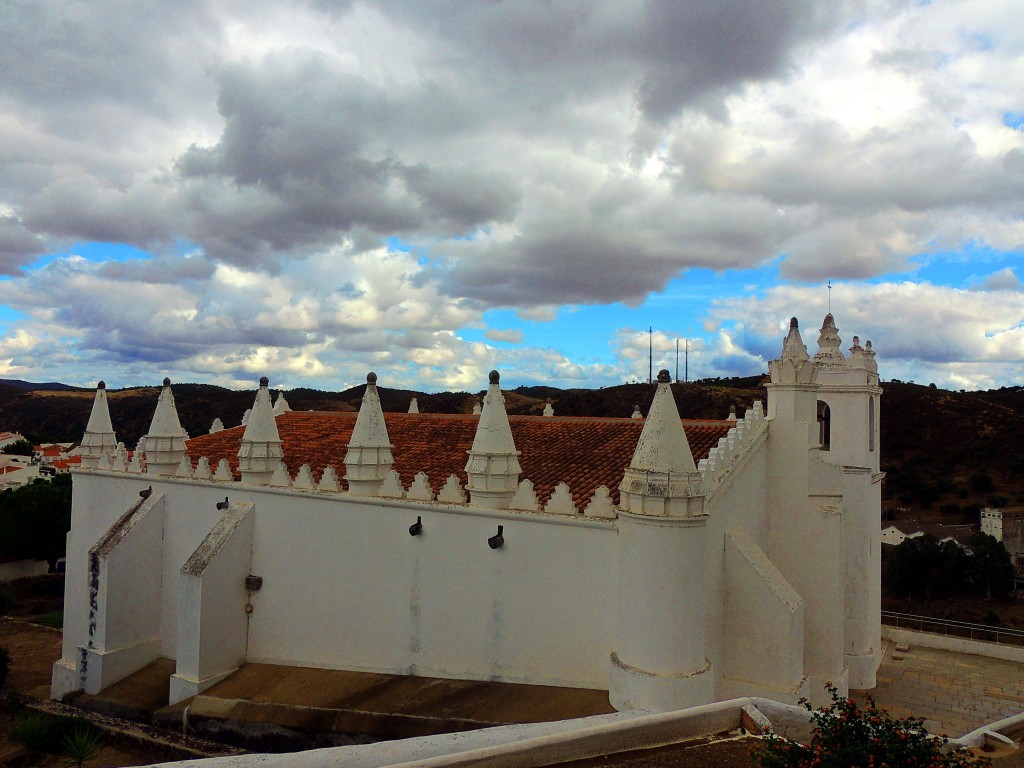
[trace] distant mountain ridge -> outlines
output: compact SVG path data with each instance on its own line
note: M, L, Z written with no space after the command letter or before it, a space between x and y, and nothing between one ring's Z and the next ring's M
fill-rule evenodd
M82 390L82 388L55 382L36 383L18 379L4 379L0 378L0 385L5 385L16 389L32 391L37 390L70 391L68 390Z
M1024 454L1019 445L1019 435L1024 433L1024 387L1008 387L982 392L957 392L909 383L883 382L881 454L882 469L888 474L882 491L886 506L910 508L918 519L941 515L941 519L971 519L977 506L1024 505ZM0 430L18 431L36 441L76 441L82 438L91 408L94 390L53 383L0 380ZM541 415L547 400L551 398L556 416L628 417L636 404L646 414L655 386L644 383L593 389L563 389L541 385L504 390L508 413ZM733 406L741 417L756 399L767 402L761 377L711 379L672 386L681 416L693 419L725 419ZM255 390L241 391L205 384L174 384L173 391L183 427L193 436L208 432L216 417L227 427L238 426L255 397ZM118 439L131 449L148 430L160 388L155 386L108 390L112 420ZM378 386L384 411L405 412L414 396L421 413L470 413L484 391L429 393ZM365 384L336 393L304 388L285 391L285 397L293 410L357 411Z

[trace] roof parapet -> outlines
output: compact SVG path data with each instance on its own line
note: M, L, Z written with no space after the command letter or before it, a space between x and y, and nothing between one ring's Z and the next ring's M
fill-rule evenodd
M518 486L521 469L518 460L520 452L516 450L499 384L500 376L497 371L490 371L488 391L484 398L483 405L466 468L468 480L466 485L472 505L494 509L508 509Z
M253 406L250 410L238 453L239 467L242 482L252 484L269 484L283 456L282 442L278 433L269 387L269 379L265 376L260 378L260 385Z
M346 472L345 476L350 494L362 496L380 496L381 486L391 470L394 461L392 452L393 446L390 441L376 385L377 375L371 371L367 376L367 382L345 458Z
M97 387L93 405L81 445L82 468L96 468L102 455L112 452L116 449L117 443L110 417L105 382L99 381Z
M150 474L174 475L185 451L184 440L184 432L178 416L169 378L164 378L163 385L146 439L145 457L146 461L146 472Z
M620 485L620 508L634 514L680 517L691 517L703 514L702 483L687 440L671 388L671 376L666 369L658 373L658 385L631 462Z

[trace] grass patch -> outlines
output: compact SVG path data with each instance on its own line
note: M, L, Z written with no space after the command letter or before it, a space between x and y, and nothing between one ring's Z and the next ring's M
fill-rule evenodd
M48 613L42 614L32 619L33 622L45 626L58 629L62 629L64 616L63 611L54 611Z

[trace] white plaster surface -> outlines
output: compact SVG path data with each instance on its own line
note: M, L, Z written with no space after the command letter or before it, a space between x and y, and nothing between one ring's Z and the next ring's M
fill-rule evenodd
M568 477L540 513L530 477L523 479L496 375L492 378L467 464L467 489L449 477L437 501L424 474L402 488L373 381L369 381L345 460L351 492L339 492L336 473L327 471L316 488L308 471L278 477L279 487L233 482L223 461L212 479L207 460L200 460L193 479L90 469L74 473L74 526L69 534L64 656L54 667L53 690L58 695L83 684L89 668L126 669L150 653L178 660L174 695L194 692L244 660L318 667L608 689L615 707L667 710L753 692L790 699L807 691L820 700L825 682L872 684L879 643L879 480L870 413L878 378L866 346L846 360L830 352L828 365L811 362L793 325L779 360L771 361L768 409L753 407L696 469L667 383L660 384L622 487L620 508L599 492L585 510L573 510ZM149 485L162 505L161 522L134 538L152 548L132 572L109 567L90 604L89 551ZM150 635L125 629L125 642L99 643L137 593L138 581L157 592L146 599ZM825 398L832 410L831 452L818 446L817 403ZM224 497L251 510L225 529ZM263 589L248 596L243 587L247 572L263 577ZM253 409L248 426L256 434L270 394ZM487 546L500 528L504 546ZM418 518L423 533L408 535Z
M250 574L254 515L252 501L232 502L214 527L182 567L179 579L178 628L175 675L172 684L171 704L201 692L235 669L245 660L248 637L247 593L244 580Z

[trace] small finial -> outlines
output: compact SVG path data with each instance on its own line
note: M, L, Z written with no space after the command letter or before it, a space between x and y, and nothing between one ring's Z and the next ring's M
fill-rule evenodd
M260 383L260 387L268 387L269 385L269 379L267 376L263 376L262 378L261 376L259 383Z
M171 382L168 376L163 379L163 386L166 387L170 386Z
M489 374L489 382L492 384L498 384L500 379L500 373L496 370L492 370Z
M798 321L796 317L792 317L790 321L790 328L793 329L798 329Z
M870 350L868 351L872 350L872 344L871 340L867 340L865 344L865 349Z
M102 380L100 380L97 385L97 389L101 390L105 390L106 386L105 382Z
M373 384L375 385L377 381L377 377L376 373L371 371L367 375L366 380L368 384Z
M663 369L658 372L657 381L660 383L671 383L671 374L667 369Z

